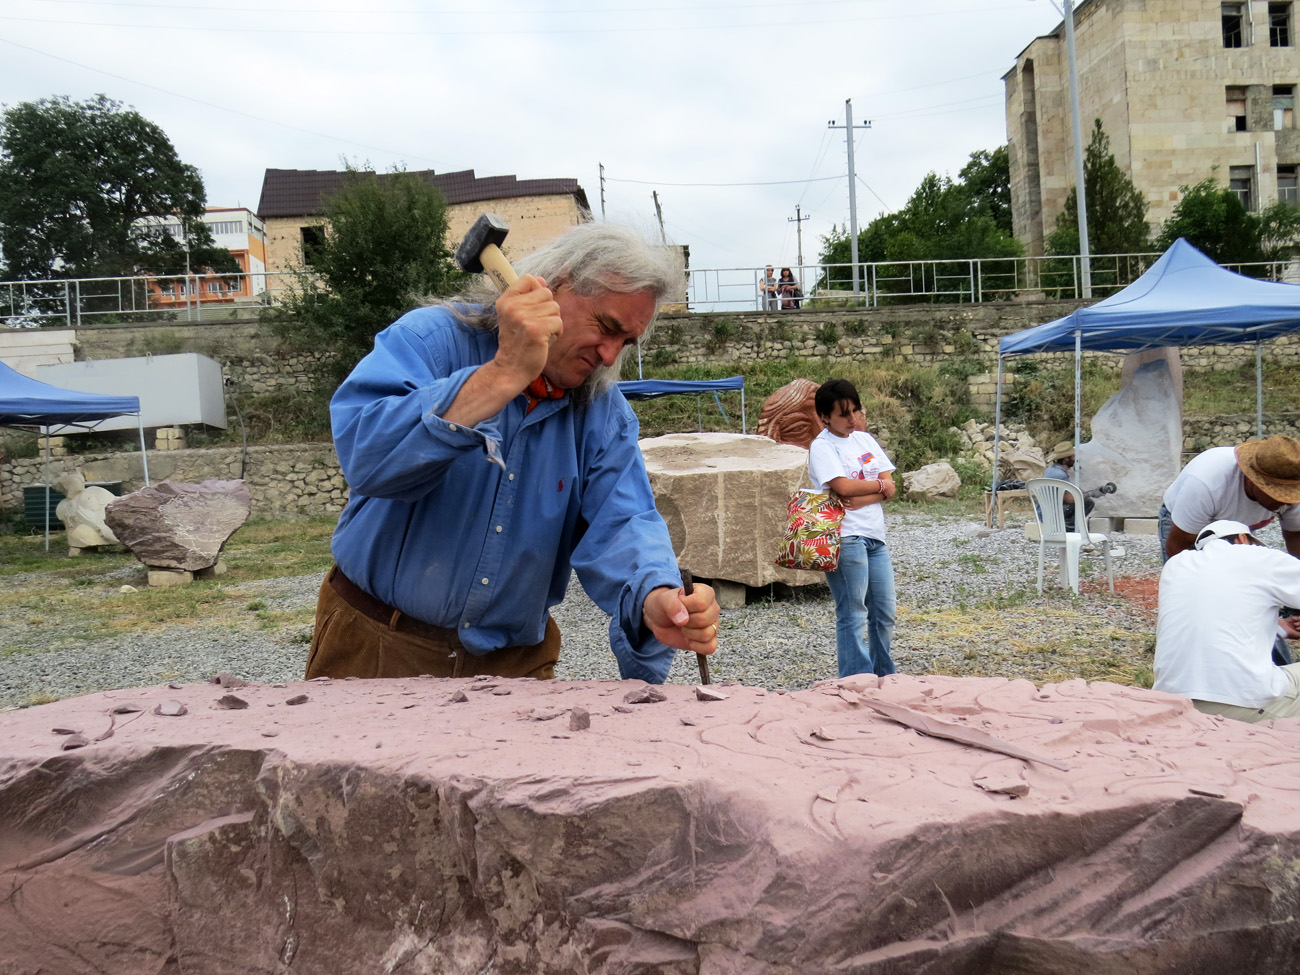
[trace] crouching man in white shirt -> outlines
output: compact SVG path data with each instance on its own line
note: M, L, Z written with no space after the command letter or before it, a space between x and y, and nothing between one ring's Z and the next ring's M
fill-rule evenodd
M1198 710L1249 722L1300 716L1300 663L1277 667L1272 660L1273 643L1279 634L1293 640L1300 637L1300 617L1278 618L1281 607L1300 607L1300 561L1287 553L1265 547L1242 522L1216 520L1197 534L1194 548L1178 553L1166 563L1160 577L1154 688L1190 697Z

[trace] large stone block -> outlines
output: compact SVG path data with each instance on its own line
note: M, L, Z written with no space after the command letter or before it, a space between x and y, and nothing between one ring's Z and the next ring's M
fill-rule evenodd
M721 433L672 434L639 442L658 508L667 523L674 546L684 564L697 576L758 587L777 581L794 586L823 582L822 574L781 569L773 563L785 526L787 506L791 493L805 483L808 450L758 436Z
M165 481L112 500L105 510L105 522L141 562L153 569L171 569L193 572L215 566L230 536L248 519L251 511L251 494L244 480L214 480L195 484Z
M782 696L740 686L720 688L727 700L703 700L691 687L666 686L658 703L629 703L640 683L406 679L229 687L217 683L114 691L0 715L0 970L65 975L438 973L680 975L931 975L978 972L1047 975L1161 975L1186 972L1283 973L1300 965L1300 834L1294 826L1300 722L1246 725L1198 714L1184 698L1098 682L1037 686L1022 680L861 676Z

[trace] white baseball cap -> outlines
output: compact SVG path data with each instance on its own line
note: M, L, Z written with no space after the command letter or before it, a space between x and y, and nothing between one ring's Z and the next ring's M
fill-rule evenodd
M1219 520L1209 524L1196 535L1195 548L1201 551L1211 539L1232 538L1242 534L1255 538L1249 527L1243 523L1231 520Z

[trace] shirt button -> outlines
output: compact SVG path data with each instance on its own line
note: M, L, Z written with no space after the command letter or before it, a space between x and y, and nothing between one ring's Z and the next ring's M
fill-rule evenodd
M514 473L510 473L508 476L508 480L512 481L516 478L515 477Z
M463 623L463 628L467 628L466 629L470 628L471 624L467 622Z
M457 427L456 424L452 423L448 423L448 428L453 431L457 431Z
M485 585L489 585L489 580L486 576L481 580L481 584Z
M498 533L502 532L503 528L502 526L498 525L495 530Z

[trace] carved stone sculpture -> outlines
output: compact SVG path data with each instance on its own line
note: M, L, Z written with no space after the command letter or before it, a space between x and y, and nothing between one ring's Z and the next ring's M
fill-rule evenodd
M118 543L117 537L105 521L105 508L115 498L111 492L100 486L86 486L84 477L79 471L73 470L64 473L51 482L51 488L66 496L56 507L56 515L65 527L70 554L79 553L82 549Z
M208 480L198 484L165 481L113 500L107 507L106 520L117 536L141 562L152 568L192 573L214 567L227 540L248 518L251 511L251 493L243 480Z
M623 703L632 683L410 678L230 687L215 683L119 690L0 714L0 970L67 975L187 973L496 973L502 975L765 973L1124 975L1295 972L1300 961L1300 833L1295 827L1300 721L1247 725L1198 713L1186 698L1098 681L1036 685L1026 680L860 675L785 695L737 685L707 699L679 684L642 703Z
M1131 517L1155 518L1165 490L1181 469L1182 433L1182 377L1177 348L1161 348L1130 354L1125 360L1122 389L1104 404L1093 418L1091 441L1081 444L1077 454L1078 481L1086 491L1111 481L1118 487L1115 493L1098 497L1092 518Z
M808 449L812 441L824 429L816 415L814 399L818 384L806 379L796 379L777 390L766 399L762 407L756 433L781 443L792 444Z

